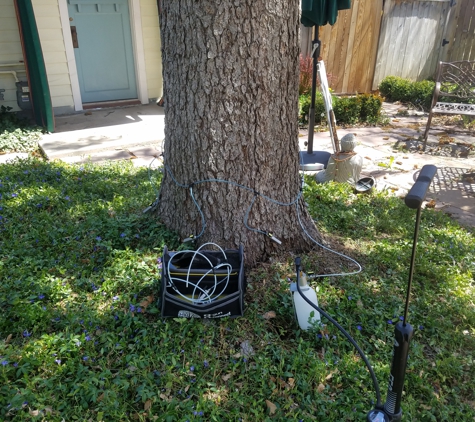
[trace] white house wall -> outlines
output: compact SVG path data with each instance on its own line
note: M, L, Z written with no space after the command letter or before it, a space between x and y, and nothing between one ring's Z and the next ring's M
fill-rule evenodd
M0 90L5 90L2 94L4 99L0 101L0 106L10 107L17 112L19 109L16 98L16 87L14 74L7 72L11 71L15 72L19 80L26 81L26 73L23 65L20 63L23 59L20 37L13 0L0 0ZM16 64L13 66L3 66L9 64Z
M67 61L58 4L58 0L32 0L33 7L45 63L52 104L55 114L61 114L74 111L74 107L71 83Z
M162 73L161 50L161 46L159 24L157 4L157 0L141 0L142 29L145 58L146 75L148 87L148 96L150 99L161 98L163 94L162 89Z

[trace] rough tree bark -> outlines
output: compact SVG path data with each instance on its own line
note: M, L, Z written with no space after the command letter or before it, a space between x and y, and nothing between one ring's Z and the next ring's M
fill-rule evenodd
M298 165L298 112L299 0L162 0L160 16L165 108L165 172L161 190L158 213L162 221L185 238L203 232L202 217L192 199L189 186L192 185L192 193L204 216L205 224L203 233L197 240L198 244L211 241L228 249L243 244L247 266L252 266L279 250L301 251L309 248L311 243L300 227L295 206L280 206L266 199L262 195L283 203L291 203L299 196L300 180ZM318 233L301 198L298 203L302 223L310 234L318 237ZM282 241L281 246L267 236L248 229L244 223L247 214L247 226L269 232ZM206 180L210 179L231 181L249 188L245 189L232 184Z

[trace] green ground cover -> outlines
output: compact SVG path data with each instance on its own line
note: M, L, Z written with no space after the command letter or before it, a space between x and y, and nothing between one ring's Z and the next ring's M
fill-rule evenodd
M363 420L375 399L369 373L353 348L329 323L303 333L295 322L288 280L294 273L293 257L285 252L248 274L245 317L203 322L181 319L161 320L156 301L160 275L158 259L164 247L179 248L179 239L142 210L155 198L146 169L135 169L129 162L104 165L70 165L31 159L0 167L0 420L183 421L340 421ZM409 319L416 328L408 364L403 408L405 421L467 421L475 418L475 312L474 301L475 244L472 231L462 228L445 215L432 210L424 210ZM364 265L360 275L315 280L320 304L354 336L373 364L384 398L391 359L394 326L402 315L414 227L414 213L401 200L382 193L355 196L349 186L337 184L316 185L309 177L304 191L310 211L332 245ZM326 253L321 258L318 251L301 256L305 270L319 273L353 270L345 261ZM252 352L242 350L242 343L252 346Z
M33 125L26 119L19 118L16 113L11 111L11 107L0 106L0 153L17 152L32 152L38 149L38 142L41 138L42 129Z

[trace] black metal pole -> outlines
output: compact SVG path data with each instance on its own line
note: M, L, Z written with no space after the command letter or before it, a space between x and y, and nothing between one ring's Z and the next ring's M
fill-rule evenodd
M414 233L413 246L411 258L409 274L409 278L407 290L405 307L403 321L404 326L406 326L408 310L410 295L412 282L415 263L416 251L417 242L420 223L421 213L421 208L420 205L417 209L416 218L415 228Z
M318 39L319 35L319 29L318 25L315 25L315 29L314 38L312 44L312 52L313 50L312 59L313 63L312 80L311 100L309 112L309 122L307 150L308 155L313 153L313 140L314 136L315 116L315 106L317 83L317 69L318 59L320 55L320 40Z

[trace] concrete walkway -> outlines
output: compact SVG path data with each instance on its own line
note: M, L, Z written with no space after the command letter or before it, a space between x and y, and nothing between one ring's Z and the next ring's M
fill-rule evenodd
M451 215L462 224L475 227L475 131L467 131L455 126L445 126L434 117L429 135L426 152L422 152L422 143L419 139L425 129L428 114L412 111L398 105L385 103L384 110L389 119L389 124L385 127L365 127L338 129L338 135L340 139L347 133L354 133L359 144L354 150L364 158L362 177L366 175L374 177L377 189L385 189L403 198L413 185L421 168L426 164L434 164L438 170L427 196L428 202L432 200L431 205ZM328 132L315 133L313 149L333 152ZM309 134L305 131L301 131L301 149L305 149L303 143Z
M72 115L55 117L56 132L44 135L40 142L40 146L46 157L51 160L58 159L70 163L79 163L88 161L99 162L114 160L132 159L137 166L148 165L152 159L160 154L164 137L164 109L153 104L111 109L99 109Z
M354 127L337 129L340 140L346 133L355 133L358 143L355 151L365 159L362 176L369 175L376 179L376 189L386 189L398 196L404 196L413 184L421 167L426 164L434 164L439 168L427 198L434 200L436 208L444 210L465 225L475 226L475 134L454 126L437 126L438 121L434 117L426 152L421 151L421 143L418 139L424 131L427 115L421 112L414 112L397 105L384 103L384 110L389 122L386 127ZM59 159L69 163L96 162L129 159L137 166L147 166L161 153L164 136L164 109L153 104L113 109L98 109L72 115L56 117L56 132L44 135L39 145L48 159ZM315 132L313 150L333 152L329 132ZM300 130L299 141L301 150L306 150L307 130ZM9 154L0 156L0 162L5 162L14 157Z

